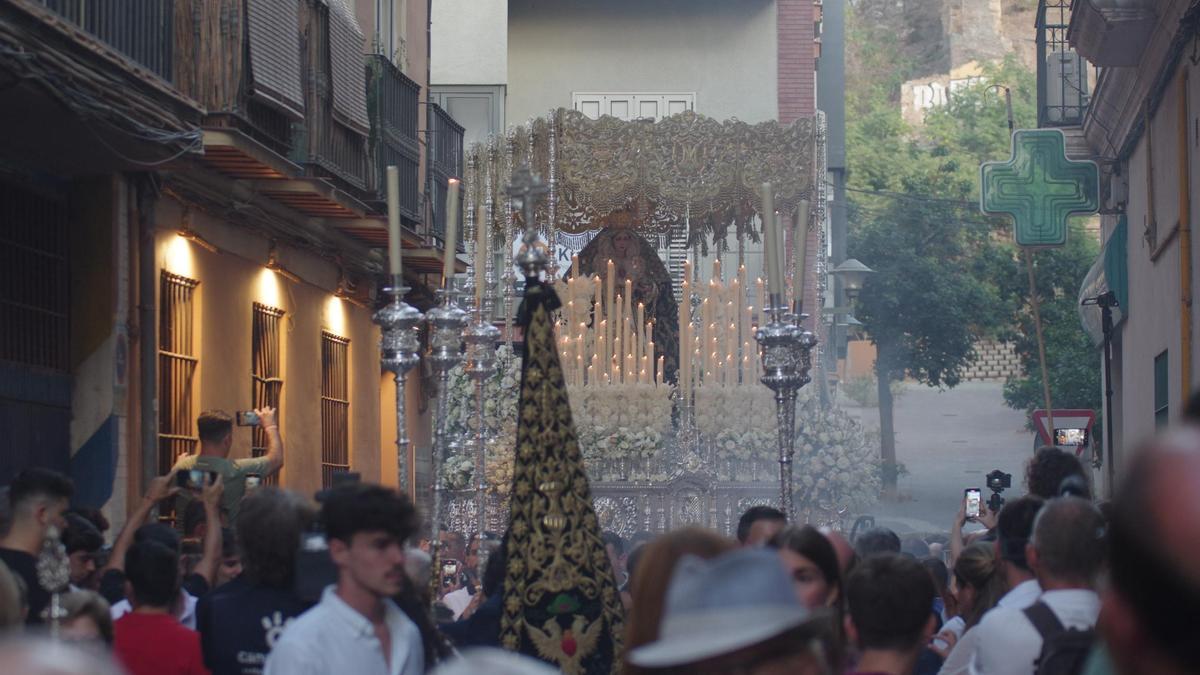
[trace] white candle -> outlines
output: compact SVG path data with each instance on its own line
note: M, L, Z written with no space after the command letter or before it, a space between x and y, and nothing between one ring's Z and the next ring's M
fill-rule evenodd
M459 180L449 178L446 209L445 247L444 251L443 274L444 283L448 284L455 273L459 200Z
M399 207L399 179L398 166L387 166L388 233L389 237L388 244L390 273L394 279L400 279L402 275L402 240Z
M798 306L803 306L804 298L807 247L808 231L809 204L807 200L801 200L795 233L794 260L795 269L793 279L793 284L795 291L795 299Z
M766 259L768 276L768 289L771 294L781 293L783 289L783 281L779 258L780 249L777 230L774 215L773 191L770 183L763 183L761 188L762 204L761 216L763 221L764 243L764 255Z
M486 265L490 228L490 224L485 221L485 207L481 205L476 208L476 229L475 274L475 299L476 307L482 311L486 280Z

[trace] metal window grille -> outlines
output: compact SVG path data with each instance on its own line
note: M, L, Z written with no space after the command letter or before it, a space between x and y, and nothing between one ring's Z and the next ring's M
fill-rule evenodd
M349 407L348 392L348 350L349 340L323 331L321 352L322 366L321 412L322 454L322 485L330 488L334 471L348 471L350 467L348 444Z
M252 322L252 395L253 407L257 409L269 406L276 409L277 424L280 416L279 403L283 386L281 356L281 320L285 311L254 302ZM252 456L263 456L267 450L267 434L261 427L255 426L252 431ZM265 481L272 484L277 484L277 475L273 475Z
M1043 0L1039 2L1036 31L1038 98L1038 126L1044 127L1074 126L1082 123L1090 99L1086 63L1071 47L1067 39L1067 32L1070 22L1072 0Z
M0 182L0 360L65 373L69 370L68 207L64 200L49 197Z
M159 473L167 473L181 455L191 453L199 438L194 433L194 419L193 380L199 360L196 354L194 338L194 294L198 281L164 271L161 276L159 306L159 416L158 451Z

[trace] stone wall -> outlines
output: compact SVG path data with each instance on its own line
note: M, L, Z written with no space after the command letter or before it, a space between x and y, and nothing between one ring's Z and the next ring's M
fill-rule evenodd
M1011 344L988 339L976 342L974 350L975 354L973 361L964 374L963 380L970 381L1004 380L1011 376L1019 375L1022 371L1019 357Z

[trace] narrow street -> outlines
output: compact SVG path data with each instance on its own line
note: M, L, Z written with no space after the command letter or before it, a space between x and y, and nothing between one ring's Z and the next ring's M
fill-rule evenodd
M897 459L908 471L898 479L899 500L893 503L881 502L873 511L877 524L891 528L902 535L913 532L946 532L950 526L966 487L977 487L983 490L985 501L992 494L985 486L985 475L996 468L1013 475L1013 487L1003 493L1006 498L1024 493L1023 467L1033 448L1033 433L1024 429L1024 414L1004 405L1001 382L967 382L945 391L909 383L896 401L895 412ZM858 407L853 401L842 400L847 410L859 417L866 428L877 432L879 426L878 407Z

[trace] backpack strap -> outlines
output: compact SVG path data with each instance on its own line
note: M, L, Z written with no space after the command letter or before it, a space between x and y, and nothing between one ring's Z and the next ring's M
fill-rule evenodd
M1044 641L1057 634L1062 632L1066 629L1051 609L1043 602L1039 600L1023 611L1025 615L1042 637Z

